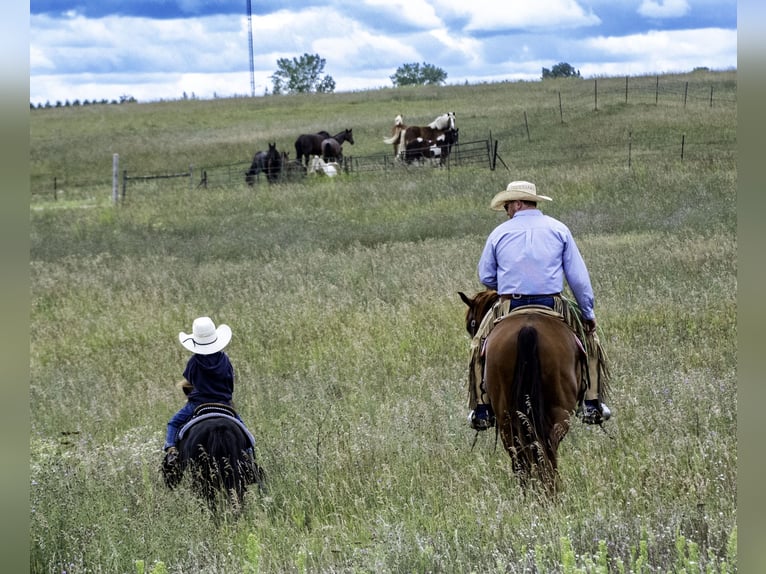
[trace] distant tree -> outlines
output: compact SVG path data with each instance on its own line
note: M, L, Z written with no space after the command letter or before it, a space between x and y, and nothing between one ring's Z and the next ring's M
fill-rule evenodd
M270 77L273 84L273 94L308 93L332 93L336 85L334 79L328 75L322 77L326 60L317 54L304 53L300 58L281 58L277 60L278 70Z
M564 62L562 62L555 65L550 69L543 67L542 70L542 79L568 77L581 77L579 70L577 70L569 64Z
M424 62L425 63L407 63L400 66L390 78L396 88L407 85L439 85L445 83L448 74L440 68Z

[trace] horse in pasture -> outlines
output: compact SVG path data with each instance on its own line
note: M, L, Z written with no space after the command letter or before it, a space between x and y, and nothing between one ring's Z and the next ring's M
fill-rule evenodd
M322 148L322 142L331 137L337 141L341 145L346 141L353 145L354 143L352 129L347 128L332 137L327 131L322 131L315 134L302 134L295 140L296 160L305 161L305 165L308 167L310 159L312 155L323 155Z
M438 134L435 140L425 139L421 137L416 138L406 144L403 159L407 164L411 164L414 160L420 163L427 162L436 162L440 166L445 164L450 154L453 145L458 142L458 129L449 129Z
M393 144L396 158L403 159L408 143L412 142L418 138L434 141L445 132L449 130L456 130L456 117L454 112L449 112L439 116L426 126L407 126L402 123L399 127L395 126L395 134L388 138L384 139L384 143Z
M322 155L322 159L326 162L342 162L342 146L335 138L327 138L321 143Z
M571 329L560 315L546 308L527 306L515 309L498 320L484 344L486 390L496 417L497 430L512 461L512 467L523 487L534 474L549 493L556 493L558 479L558 446L570 429L570 418L584 392L580 377L586 366L585 352ZM498 298L498 294L491 289L477 294L473 299L460 292L459 296L468 307L466 314L466 328L471 337L475 335L483 318Z
M326 175L333 178L341 172L341 167L339 163L332 161L327 163L321 156L312 156L311 163L307 169L307 174Z
M254 184L260 173L264 172L267 152L260 150L254 154L251 165L245 175L246 183L251 186Z
M264 473L254 459L255 440L230 406L214 403L207 403L196 408L193 418L179 431L178 440L179 458L172 464L164 463L162 469L165 482L169 488L175 488L180 482L185 471L190 472L193 490L208 502L211 509L215 510L224 497L235 511L241 508L248 485L255 484L264 489Z
M276 148L276 143L268 143L268 151L258 151L254 156L250 167L245 176L246 181L248 185L252 186L260 173L265 173L268 183L275 183L278 179L282 170L283 156Z
M390 138L384 138L384 143L393 144L394 152L394 158L399 157L399 147L400 133L408 127L404 123L403 116L400 114L395 117L394 124L391 134Z

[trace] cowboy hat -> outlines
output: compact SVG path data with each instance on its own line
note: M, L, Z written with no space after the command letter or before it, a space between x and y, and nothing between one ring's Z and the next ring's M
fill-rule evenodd
M188 350L196 354L207 355L215 353L222 350L230 342L232 334L230 327L224 324L216 328L212 320L208 317L200 317L194 320L191 334L180 332L178 336L181 344Z
M540 200L553 201L550 197L537 194L535 184L525 181L515 181L508 184L506 189L496 194L491 201L490 208L499 211L505 211L504 204L510 201L519 200L536 202Z

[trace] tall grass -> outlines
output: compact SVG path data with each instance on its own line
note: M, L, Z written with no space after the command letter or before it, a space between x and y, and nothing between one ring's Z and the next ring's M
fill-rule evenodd
M204 190L162 181L139 186L118 206L111 205L108 191L80 200L32 199L31 222L31 572L729 572L736 571L736 325L735 114L726 106L689 112L628 103L581 115L577 141L598 141L606 112L612 124L688 128L730 147L694 160L666 157L632 166L578 158L574 145L563 163L523 162L510 173L476 169L412 170L248 188L244 183ZM475 268L486 235L501 219L486 208L492 195L516 177L529 178L555 199L545 210L571 226L591 271L614 379L607 433L576 423L560 449L563 490L556 499L521 491L492 432L474 438L465 420L468 343L458 291L478 290ZM284 141L311 117L321 124L353 127L359 149L379 150L395 113L427 118L446 108L457 110L461 132L503 124L506 108L515 111L550 96L546 82L298 97L154 104L105 109L33 111L32 157L59 157L33 166L33 180L59 161L74 181L87 178L105 134L134 127L119 143L144 166L197 161L254 145L245 126L252 119L259 140L281 132ZM228 350L237 375L235 402L258 441L257 455L268 474L268 493L249 492L242 517L212 516L185 486L167 491L158 472L165 424L184 399L174 388L188 356L175 337L202 313L231 325L235 336ZM565 137L556 117L540 133L548 142ZM729 74L705 78L735 93Z

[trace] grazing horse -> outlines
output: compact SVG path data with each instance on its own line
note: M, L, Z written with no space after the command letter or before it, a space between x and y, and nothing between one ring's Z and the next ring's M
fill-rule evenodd
M310 159L312 155L322 155L322 142L331 137L337 141L341 145L346 141L353 145L354 143L352 129L346 129L332 137L327 131L322 131L315 134L303 134L298 137L295 142L296 158L301 161L305 161L305 165L308 167Z
M248 485L255 483L264 488L264 474L251 455L255 445L255 440L230 406L214 403L208 403L198 406L191 420L179 431L178 440L179 459L173 464L163 463L163 473L166 485L170 488L177 487L185 470L190 472L194 491L208 502L211 509L216 510L223 494L235 511L241 508Z
M249 170L245 174L246 183L251 186L253 185L260 173L264 171L267 152L260 150L255 153Z
M585 354L574 333L561 316L544 308L528 306L517 308L499 320L485 341L485 385L496 419L497 430L512 461L513 470L524 487L534 472L548 493L556 492L558 479L558 446L570 428L570 419L584 390L580 383L586 359ZM491 308L498 296L495 291L486 291L478 294L472 299L460 292L461 299L469 306L466 315L466 330L473 336L487 310Z
M449 112L439 116L426 126L406 126L402 124L399 129L394 128L396 133L389 138L384 139L385 143L393 144L396 157L403 159L407 145L418 138L434 141L441 135L448 130L456 130L456 117L454 112Z
M270 142L268 151L259 151L255 153L250 168L245 174L246 184L252 186L261 172L265 173L268 181L272 183L276 182L279 177L282 170L283 156L276 148L276 143L272 144Z
M326 175L333 178L341 172L341 167L339 163L333 161L329 162L324 161L320 156L313 156L310 165L307 169L307 174Z

